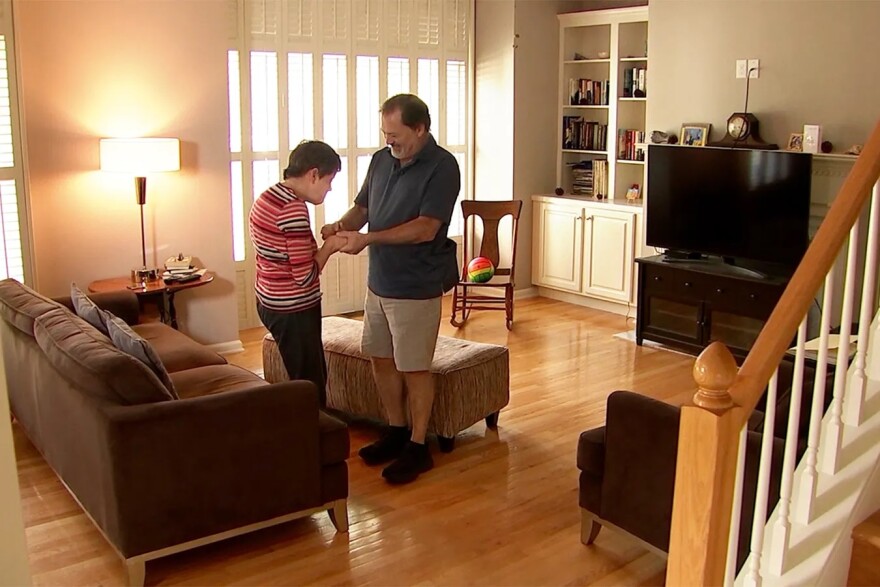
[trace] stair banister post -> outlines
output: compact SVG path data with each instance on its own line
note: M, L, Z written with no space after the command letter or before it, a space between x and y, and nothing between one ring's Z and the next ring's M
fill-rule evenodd
M693 399L695 406L683 406L681 413L669 555L666 579L666 585L720 585L724 582L736 466L741 408L734 406L729 390L737 376L737 365L729 350L721 342L712 342L696 360L693 373L698 389Z

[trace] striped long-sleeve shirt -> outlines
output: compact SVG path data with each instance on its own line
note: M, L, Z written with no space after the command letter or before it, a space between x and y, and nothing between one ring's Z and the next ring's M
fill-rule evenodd
M317 245L311 229L309 213L306 203L295 196L292 190L279 182L265 191L254 203L249 216L249 228L256 255L256 276L255 291L260 304L273 311L288 312L304 310L319 304L321 297L318 266L314 258L317 251Z

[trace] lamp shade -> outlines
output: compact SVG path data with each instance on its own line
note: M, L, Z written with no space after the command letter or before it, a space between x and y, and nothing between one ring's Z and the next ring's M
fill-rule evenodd
M142 176L146 174L155 172L176 171L180 169L180 144L178 139L172 138L109 138L100 140L100 165L102 171L119 172Z

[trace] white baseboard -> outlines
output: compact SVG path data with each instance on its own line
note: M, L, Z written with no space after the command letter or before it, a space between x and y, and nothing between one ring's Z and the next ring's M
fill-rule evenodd
M207 347L221 355L232 354L245 351L241 340L235 340L226 342L207 345Z
M570 293L542 287L537 287L538 295L552 299L587 307L634 318L636 315L636 308L635 304L628 304L621 302L615 302L603 300L582 295Z

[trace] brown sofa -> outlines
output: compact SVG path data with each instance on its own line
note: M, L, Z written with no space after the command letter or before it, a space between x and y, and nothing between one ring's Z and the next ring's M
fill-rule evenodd
M311 382L299 381L270 384L168 326L157 323L137 324L138 304L134 293L94 294L91 300L121 318L153 346L170 375L174 390L170 392L144 363L117 349L109 338L70 311L70 299L50 300L11 279L0 281L0 330L11 410L21 428L126 563L131 583L143 584L145 561L321 511L328 511L338 531L347 532L347 515L349 436L345 424L319 410L317 390Z

